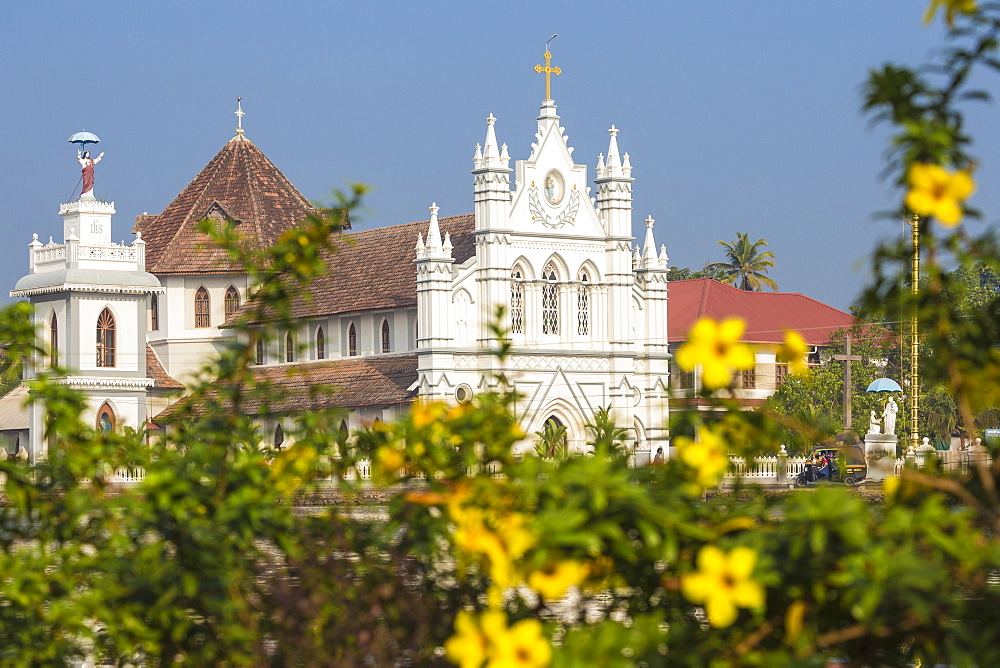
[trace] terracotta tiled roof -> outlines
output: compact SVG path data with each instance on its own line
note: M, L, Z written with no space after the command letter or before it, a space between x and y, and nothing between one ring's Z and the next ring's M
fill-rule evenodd
M269 412L282 413L330 408L376 407L406 404L416 398L416 390L408 389L417 381L417 361L415 355L388 355L384 356L358 357L323 362L257 367L253 369L254 379L259 383L267 383L269 400L267 408ZM182 415L183 400L153 418L156 423L168 422ZM246 408L248 414L257 415L260 409Z
M711 279L690 279L670 282L668 286L668 334L670 342L683 342L695 322L702 317L709 317L717 320L730 317L739 317L747 323L743 339L747 342L783 342L786 330L793 329L799 332L809 345L827 345L833 332L851 327L856 321L856 317L798 293L777 293L744 291Z
M411 223L346 233L337 237L335 254L325 257L328 267L326 273L311 284L308 297L297 299L292 311L295 317L311 317L377 309L416 306L416 284L415 247L418 233L426 236L429 220ZM474 213L438 219L442 237L448 232L453 246L452 255L456 264L462 264L475 254ZM251 301L241 309L241 313L255 306Z
M208 164L159 215L137 215L133 231L141 232L146 243L146 270L155 274L239 273L243 270L234 264L202 234L195 230L197 223L215 211L236 220L238 230L253 246L270 246L283 231L299 223L309 214L316 211L254 143L240 136L228 142Z
M148 343L146 345L146 373L148 377L154 380L154 389L183 389L184 385L172 378L164 369L156 354Z

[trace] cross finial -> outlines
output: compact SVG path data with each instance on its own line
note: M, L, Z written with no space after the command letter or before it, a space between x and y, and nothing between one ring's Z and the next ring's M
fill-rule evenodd
M544 72L546 77L546 100L551 100L551 74L557 75L561 74L561 67L551 67L551 59L552 55L549 49L549 45L552 40L558 36L555 34L546 42L546 49L544 55L546 63L544 67L536 64L534 68L536 73L540 73Z
M487 123L487 124L491 126L495 124L496 120L497 120L491 112L488 117L485 119Z
M655 222L651 215L648 215L644 222L645 222L647 228L652 228Z
M241 107L241 97L238 96L237 101L237 109L234 113L238 118L238 125L236 131L237 135L241 135L245 133L242 127L242 118L245 113Z

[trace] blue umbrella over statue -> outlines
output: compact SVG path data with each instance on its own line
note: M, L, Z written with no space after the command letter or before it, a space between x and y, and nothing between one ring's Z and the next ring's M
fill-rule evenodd
M882 414L881 429L876 431L879 427L879 422L875 412L871 410L871 424L869 432L875 434L879 433L890 434L895 434L896 415L898 411L898 406L892 393L902 392L901 386L894 380L887 378L877 378L865 390L870 393L885 393L889 395Z

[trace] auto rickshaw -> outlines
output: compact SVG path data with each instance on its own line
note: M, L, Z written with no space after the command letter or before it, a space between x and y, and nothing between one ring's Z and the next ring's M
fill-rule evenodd
M829 457L831 464L829 472L824 474L821 468L813 464L806 464L805 470L796 477L794 482L797 487L806 485L811 482L827 481L834 482L842 482L849 486L855 486L867 477L867 466L863 446L856 444L849 444L839 443L835 445L829 445L817 446L812 453L812 460L816 461L824 457Z

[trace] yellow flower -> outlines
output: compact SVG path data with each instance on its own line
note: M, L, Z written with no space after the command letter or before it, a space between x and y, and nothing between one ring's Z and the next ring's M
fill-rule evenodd
M910 167L907 178L910 188L905 198L905 205L915 213L926 216L934 216L945 226L954 227L962 221L962 203L976 190L975 182L968 170L959 170L952 173L940 165L924 163L916 163Z
M404 453L399 449L392 445L382 445L376 452L375 462L376 466L376 476L381 480L392 481L399 479L399 472L405 463Z
M589 569L586 565L573 561L548 562L541 570L533 571L528 578L528 585L546 599L559 599L563 597L568 589L582 582L588 575Z
M748 344L738 342L746 325L741 319L731 318L718 323L710 318L702 318L694 325L688 336L688 340L676 353L677 364L685 371L692 371L700 364L702 368L702 384L707 389L712 390L726 387L730 384L734 370L752 369L756 363L752 348Z
M777 360L789 363L790 371L794 374L803 373L807 368L806 358L809 348L801 334L792 330L787 330L784 343L779 348L777 352Z
M535 619L524 619L508 628L506 614L496 610L489 610L477 616L463 611L457 615L455 623L455 634L445 642L446 658L462 668L479 668L485 661L488 668L533 668L547 666L551 660L551 645L544 635L541 623Z
M535 668L549 665L552 655L551 646L547 638L543 635L541 623L536 619L524 619L512 625L501 642L495 642L487 668Z
M523 516L513 513L492 513L476 507L463 507L450 510L451 519L457 524L454 534L455 547L460 551L477 558L481 556L486 558L490 576L499 587L505 587L517 584L517 579L514 562L536 543L536 537L527 527Z
M706 545L697 556L698 571L682 577L681 590L684 597L693 603L703 604L710 624L720 628L728 627L735 621L739 608L761 608L765 601L765 592L762 586L750 578L758 555L752 548L736 547L727 554L714 545Z
M725 446L721 438L708 428L698 427L698 441L683 436L677 437L675 441L680 459L696 472L696 481L699 487L706 488L715 486L724 474L729 465Z
M945 12L945 21L949 28L952 27L955 16L960 13L967 15L973 14L977 9L977 5L976 0L932 0L924 15L923 20L925 24L930 24L933 20L939 9L944 8Z
M455 618L455 634L445 642L446 658L462 668L479 668L487 658L491 649L491 644L505 637L507 633L506 615L499 611L488 611L477 616L462 610Z

